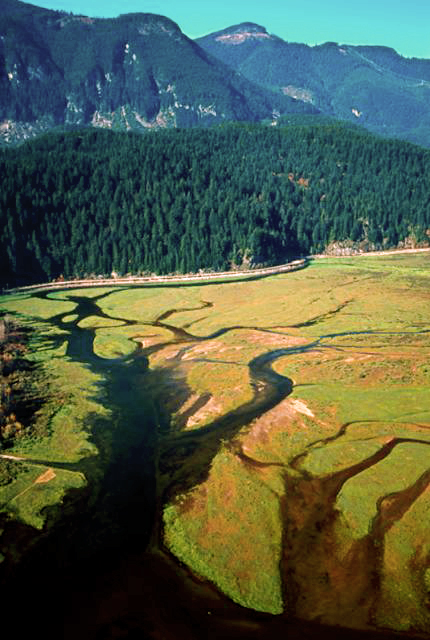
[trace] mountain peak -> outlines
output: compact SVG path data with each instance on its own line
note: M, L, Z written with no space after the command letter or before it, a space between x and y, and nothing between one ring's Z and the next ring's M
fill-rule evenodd
M271 37L267 32L266 28L257 24L249 22L245 22L233 26L220 32L216 35L215 40L227 45L237 45L249 40L253 40L270 39Z
M117 20L132 23L140 26L140 28L144 30L141 32L147 35L152 32L162 32L170 35L174 34L178 34L182 35L182 31L176 22L165 16L158 14L137 12L135 13L131 13L121 14Z

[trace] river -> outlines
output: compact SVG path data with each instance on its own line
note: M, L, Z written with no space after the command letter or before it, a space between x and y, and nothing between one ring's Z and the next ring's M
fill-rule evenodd
M158 526L162 502L178 486L185 490L196 480L181 476L180 466L172 471L172 484L161 491L158 481L158 467L168 468L170 456L178 466L177 446L188 459L203 441L208 452L202 468L195 474L204 478L221 439L232 436L244 425L273 407L292 391L291 380L272 371L271 365L277 358L310 349L323 338L306 346L273 350L248 363L255 396L250 402L218 419L202 432L182 433L165 445L162 440L168 432L167 418L147 393L152 374L148 367L148 354L161 345L145 350L139 345L131 355L113 360L98 357L93 350L95 330L77 326L84 318L96 316L132 325L133 321L107 316L98 304L109 293L90 298L71 293L66 298L76 304L73 320L66 320L71 311L59 314L49 321L67 332L67 355L104 377L113 421L121 421L121 427L110 434L109 447L106 443L107 420L98 417L90 427L100 455L73 466L85 472L90 481L87 491L71 491L60 512L52 508L47 533L42 535L2 583L2 615L14 623L14 634L40 633L44 637L62 637L66 640L85 639L197 640L221 638L282 639L347 638L352 640L370 638L400 638L399 633L345 630L301 621L287 615L275 616L253 612L233 603L210 584L198 579L175 561L163 547ZM224 328L203 339L166 322L176 311L166 309L151 325L169 330L174 344L211 339L237 327ZM32 535L29 527L10 525L5 534L11 539L29 541ZM49 296L48 291L34 295L43 298ZM201 309L211 304L202 301Z

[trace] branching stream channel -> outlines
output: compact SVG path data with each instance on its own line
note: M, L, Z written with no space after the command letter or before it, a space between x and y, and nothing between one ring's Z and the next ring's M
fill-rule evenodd
M61 515L52 507L46 532L8 579L9 601L26 603L25 625L39 627L67 638L135 638L189 640L204 638L398 638L402 634L326 627L298 619L304 596L297 587L307 570L308 537L320 531L322 538L328 535L336 498L346 480L383 459L399 444L417 440L396 437L365 460L339 472L317 478L300 469L308 450L296 457L285 470L289 501L285 506L284 548L288 549L288 568L284 571L285 613L277 617L251 611L233 603L210 584L195 577L163 548L160 527L162 503L205 479L222 440L229 443L241 427L272 409L293 390L292 380L273 371L272 364L279 358L307 351L329 349L329 340L349 333L322 335L303 346L279 348L256 357L248 363L253 393L252 400L216 419L200 430L169 432L169 418L147 393L157 375L167 375L149 370L147 356L172 344L185 346L174 356L179 360L194 342L214 339L232 330L247 329L282 333L268 328L231 326L203 338L168 323L177 311L202 310L211 306L207 301L192 309L167 310L153 322L144 323L111 316L103 312L98 303L112 291L91 298L77 296L71 291L64 299L77 305L70 320L70 310L48 320L66 333L57 338L67 344L66 355L102 375L113 416L108 420L98 417L88 426L100 454L76 464L58 464L57 467L82 471L88 479L87 490L71 490L61 508ZM87 317L96 317L128 325L144 324L170 331L170 340L144 349L138 342L132 355L109 360L98 356L93 350L96 329L77 326ZM363 581L370 592L378 587L378 561L384 534L395 520L396 504L400 513L430 484L430 472L425 473L413 486L391 497L389 510L381 498L370 535L359 550L363 563L370 567ZM18 525L8 535L17 537L29 535L24 526ZM300 529L293 514L305 508L304 526ZM326 442L343 436L351 425L347 424ZM111 431L108 445L105 435L110 423L119 425ZM247 464L261 464L236 451ZM314 544L314 555L322 552L319 544ZM49 292L33 295L49 299ZM308 449L323 442L313 442Z

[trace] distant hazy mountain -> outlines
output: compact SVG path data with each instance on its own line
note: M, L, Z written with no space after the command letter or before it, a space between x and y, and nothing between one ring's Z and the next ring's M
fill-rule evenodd
M269 34L264 27L251 23L243 23L195 40L199 45L251 81L276 93L289 96L316 107L326 114L346 120L354 121L377 133L402 137L415 142L430 145L430 60L402 58L394 49L378 46L350 46L329 42L323 45L311 47L307 45L287 42L276 36Z
M305 112L316 111L312 106L282 94L277 95L263 87L257 86L226 66L184 35L176 24L167 18L151 14L127 14L115 19L96 19L43 9L15 0L0 0L0 138L5 142L13 142L55 127L92 125L108 128L134 130L161 127L207 125L233 120L255 121L272 117L274 113Z

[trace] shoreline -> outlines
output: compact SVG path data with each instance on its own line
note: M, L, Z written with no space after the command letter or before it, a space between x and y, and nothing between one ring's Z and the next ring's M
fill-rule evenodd
M312 260L383 256L402 254L430 253L430 247L420 248L397 249L363 252L357 251L352 253L330 254L319 254L309 255L291 262L276 266L253 269L218 272L206 272L185 274L138 276L82 278L75 280L65 280L21 286L3 290L2 295L30 292L106 286L153 284L178 284L192 282L202 282L235 278L256 278L296 271L306 267Z

